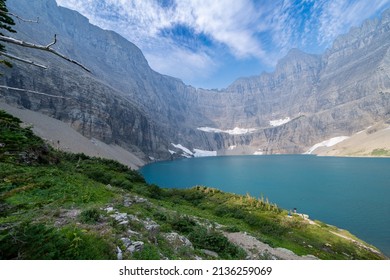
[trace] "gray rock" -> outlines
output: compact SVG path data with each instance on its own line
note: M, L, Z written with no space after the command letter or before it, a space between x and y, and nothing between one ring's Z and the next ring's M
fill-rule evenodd
M160 225L153 221L146 221L144 222L145 228L149 233L149 235L151 235L156 236L160 231Z
M127 232L130 236L135 235L137 236L141 234L140 233L133 231L130 229L128 229Z
M123 205L126 207L130 207L132 204L132 203L129 198L125 198Z
M126 249L129 248L129 247L132 243L132 241L128 238L123 237L122 239L121 237L121 240Z
M111 207L107 207L102 210L105 210L107 213L114 212L114 208L110 206Z
M128 220L127 214L125 213L121 213L117 212L114 214L113 214L109 216L113 218L120 223Z
M132 242L130 246L126 249L131 253L138 252L138 251L142 251L144 247L144 242L140 241L134 241L136 242Z
M205 249L200 250L206 255L214 258L218 258L219 256L216 252Z
M384 12L381 19L366 20L360 27L352 28L349 33L338 37L327 51L320 55L307 54L294 49L278 62L274 71L249 78L240 78L224 90L211 90L195 89L174 78L159 74L151 69L142 53L137 47L114 32L101 29L91 24L79 13L57 6L55 0L18 0L7 3L12 12L34 19L38 13L43 24L38 25L19 21L15 27L19 39L35 42L51 42L54 34L60 34L55 48L88 66L93 72L88 74L80 68L50 54L7 45L7 52L48 65L48 70L35 69L31 72L31 66L15 61L13 69L6 69L0 80L0 84L48 93L69 98L60 100L45 96L1 90L3 100L10 104L41 112L68 123L76 130L87 137L97 139L109 144L115 143L133 152L146 161L151 157L158 160L178 157L183 153L170 143L181 144L190 149L217 150L224 151L234 145L261 149L265 154L282 153L302 153L314 144L336 136L351 135L376 122L389 120L390 96L390 20L390 9ZM251 134L237 135L204 132L197 129L204 126L226 129L237 127L258 129ZM272 127L269 121L288 117L292 120L282 126ZM167 149L177 152L171 156ZM138 199L136 203L144 203L143 199Z
M149 240L154 242L155 246L156 245L158 244L157 237L160 231L160 225L158 224L154 221L149 218L147 218L143 223L145 228L148 232L148 236Z
M122 260L123 259L123 255L122 251L118 246L117 248L117 258L118 260Z
M128 217L128 219L132 220L130 221L140 222L140 221L137 216L130 214L126 216Z
M135 252L140 251L143 249L144 245L145 244L141 241L133 241L129 238L123 237L121 240L125 248L125 250L130 252L131 253Z
M136 196L134 196L133 199L134 202L137 203L143 203L148 202L148 200L144 198Z
M186 236L179 235L179 234L175 232L170 232L172 233L167 233L163 234L163 237L169 242L172 247L173 245L174 250L176 250L182 247L188 247L192 249L193 249L193 245L190 240L185 237Z

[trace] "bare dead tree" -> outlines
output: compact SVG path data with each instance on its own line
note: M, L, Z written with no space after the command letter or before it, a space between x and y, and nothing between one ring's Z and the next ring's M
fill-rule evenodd
M5 12L0 10L0 14L7 15L11 16L19 20L24 22L35 23L39 23L39 18L38 16L36 20L26 19L25 19L16 14L9 12Z
M25 59L9 54L5 52L1 52L0 50L0 55L10 58L14 60L20 61L25 63L29 64L45 69L47 69L47 67L43 65L37 63L33 61Z
M53 54L63 59L80 67L86 71L91 72L88 68L79 62L70 58L63 54L52 48L57 42L57 36L55 33L53 41L46 45L41 45L28 42L22 40L16 39L10 35L1 33L1 29L8 30L9 34L17 32L11 28L15 23L13 18L17 19L20 21L31 23L39 23L39 18L35 20L26 19L14 13L9 12L6 6L6 0L0 0L0 42L17 45L22 47L36 49L48 52ZM43 69L47 69L47 66L38 63L31 60L14 55L7 52L4 45L0 44L0 58L2 56L14 60L32 65ZM53 97L59 98L63 98L68 99L68 98L52 95L36 91L5 86L6 85L0 85L0 87L7 90L20 91ZM9 61L0 59L0 63L4 64L7 66L12 67L12 65Z
M1 41L17 45L24 47L36 49L49 52L54 54L62 58L63 59L75 64L82 68L88 72L92 72L89 69L79 62L76 61L60 53L51 47L52 46L57 43L57 37L55 33L53 42L52 42L45 46L31 43L20 40L15 39L11 37L0 35L0 41ZM21 62L24 59L20 59Z
M39 23L39 18L38 16L36 20L33 20L25 19L15 14L11 13L8 14L16 18L21 21L25 22L34 23Z
M17 88L1 85L0 84L0 88L2 88L8 90L19 91L23 92L36 94L41 95L52 97L66 99L70 99L70 98L59 96L48 94L36 91L23 89Z

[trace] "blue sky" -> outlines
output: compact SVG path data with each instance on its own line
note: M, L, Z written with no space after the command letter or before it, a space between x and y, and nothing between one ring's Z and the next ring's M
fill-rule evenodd
M322 53L338 35L348 32L351 27L361 25L365 19L379 16L386 8L390 8L390 0L230 0L56 0L59 5L76 10L89 18L90 22L102 28L115 31L137 45L143 52L151 67L160 73L176 77L193 86L207 88L224 88L240 77L259 75L264 71L272 72L276 64L291 48L297 48L310 53Z

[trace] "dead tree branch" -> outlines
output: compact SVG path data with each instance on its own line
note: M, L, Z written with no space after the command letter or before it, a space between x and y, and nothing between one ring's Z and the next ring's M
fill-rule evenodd
M0 55L13 59L19 61L29 64L45 69L47 69L47 67L43 65L37 63L33 61L27 60L13 55L3 52L0 51Z
M57 34L55 34L54 37L54 41L53 42L48 44L46 47L46 49L48 49L55 44L56 44L57 40Z
M40 92L29 90L17 88L5 86L4 85L0 85L0 89L1 88L8 90L20 91L30 93L42 95L50 97L65 99L69 99L71 98L60 96L52 95Z
M74 60L69 58L50 47L56 43L56 35L54 41L46 46L34 44L29 42L27 42L20 40L15 39L11 37L0 35L0 41L1 41L17 45L24 47L36 49L46 51L54 54L68 61L77 65L82 68L88 72L92 72L89 69L80 63Z
M16 18L21 21L25 22L34 23L39 23L39 18L38 16L36 20L25 19L21 17L16 14L9 12L0 11L0 13L12 16Z

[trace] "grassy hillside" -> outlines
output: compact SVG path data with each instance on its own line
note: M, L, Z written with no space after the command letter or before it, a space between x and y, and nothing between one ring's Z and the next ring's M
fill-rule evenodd
M250 250L229 238L229 233L238 232L274 247L286 248L298 255L310 255L323 259L381 259L386 258L373 247L358 239L349 233L318 221L314 222L299 216L289 216L287 212L264 199L225 193L215 189L199 186L187 190L164 189L146 183L140 174L115 161L88 157L82 154L70 154L55 150L33 134L29 128L21 128L21 121L0 110L0 259L217 259L257 259L280 258L270 251Z

